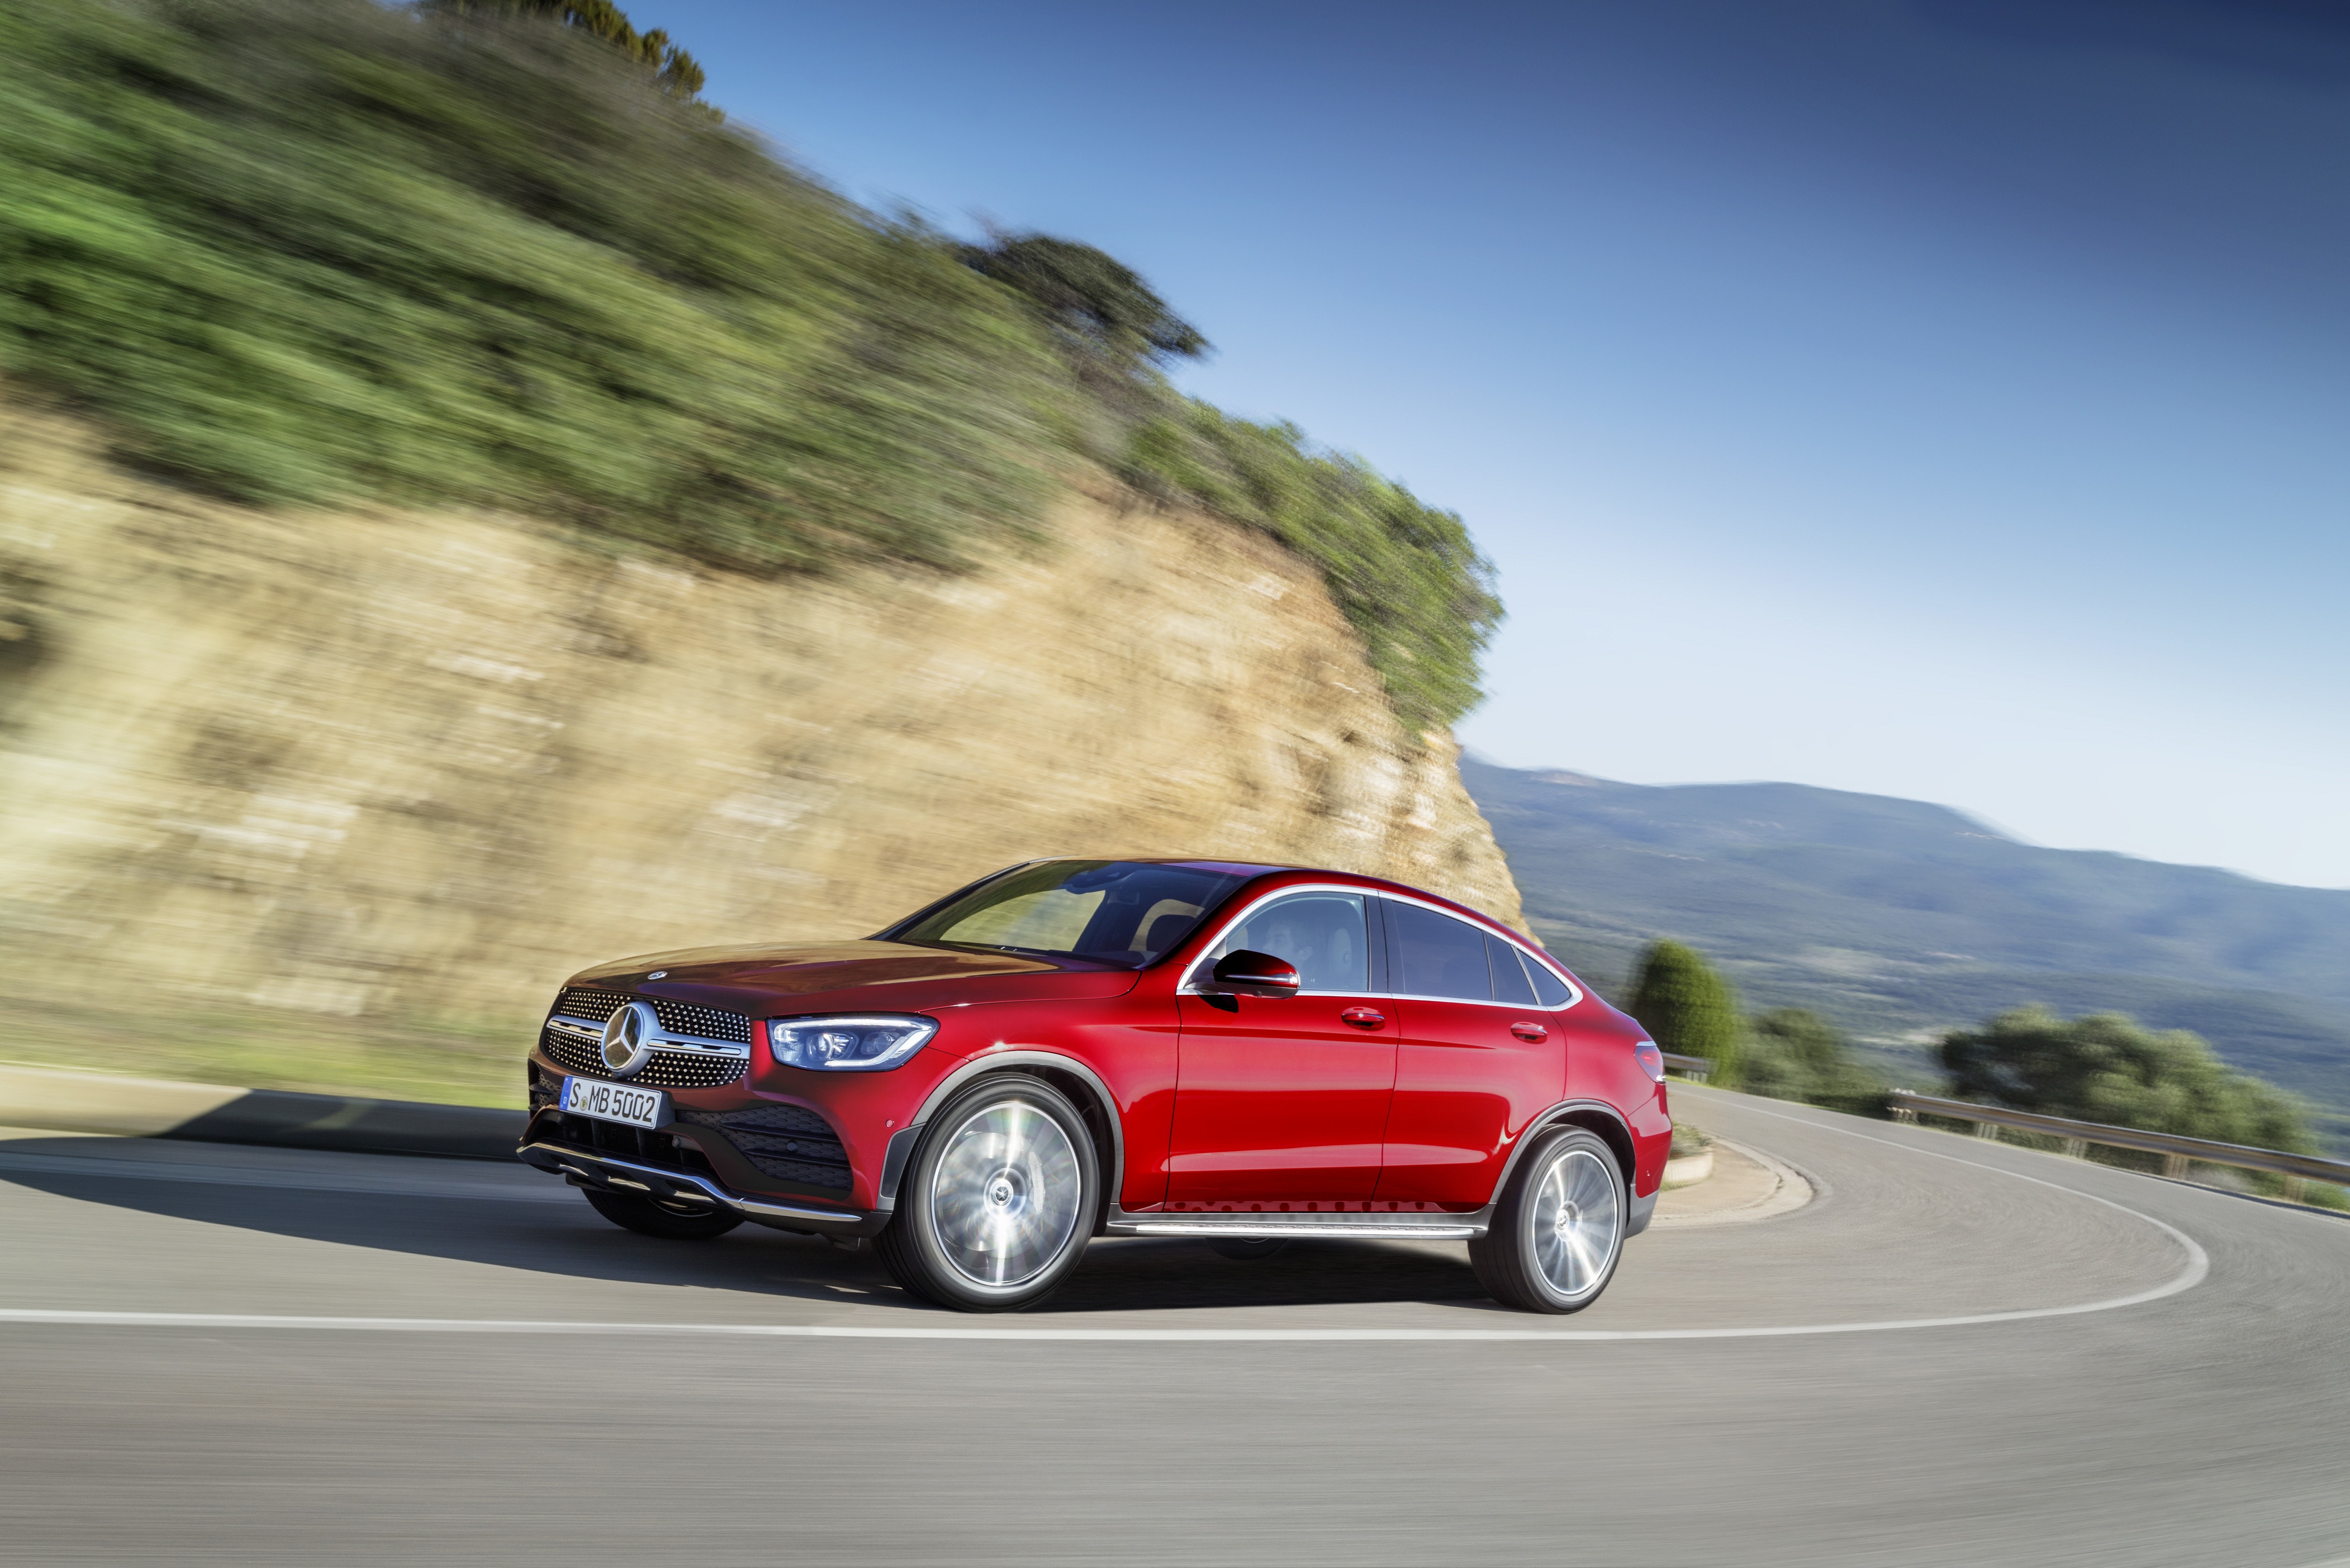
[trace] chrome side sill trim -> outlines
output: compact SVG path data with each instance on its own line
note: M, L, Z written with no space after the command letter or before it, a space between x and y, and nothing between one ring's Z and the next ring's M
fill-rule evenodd
M1233 1225L1212 1225L1174 1222L1136 1222L1131 1227L1131 1233L1141 1235L1177 1235L1243 1237L1253 1238L1344 1237L1351 1239L1469 1240L1482 1236L1485 1228L1461 1224L1410 1226L1371 1224L1340 1226L1251 1223Z
M1107 1235L1175 1235L1257 1238L1336 1237L1359 1239L1469 1240L1483 1237L1490 1228L1492 1211L1491 1205L1468 1213L1329 1212L1129 1212L1113 1205L1101 1230Z

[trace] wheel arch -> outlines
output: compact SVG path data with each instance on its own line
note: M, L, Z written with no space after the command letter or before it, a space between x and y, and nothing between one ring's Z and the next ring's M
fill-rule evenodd
M1614 1107L1596 1100L1574 1100L1554 1106L1533 1119L1515 1144L1495 1184L1489 1204L1497 1203L1506 1189L1526 1148L1540 1134L1562 1127L1579 1127L1595 1133L1610 1147L1623 1176L1627 1197L1635 1194L1637 1159L1635 1144L1627 1123Z
M1107 1085L1089 1066L1063 1054L1038 1050L1012 1049L989 1053L966 1061L934 1086L909 1125L890 1137L877 1193L877 1208L894 1211L899 1181L932 1116L971 1082L993 1073L1022 1073L1049 1084L1073 1103L1094 1139L1100 1197L1091 1232L1097 1236L1122 1188L1123 1151L1122 1122Z

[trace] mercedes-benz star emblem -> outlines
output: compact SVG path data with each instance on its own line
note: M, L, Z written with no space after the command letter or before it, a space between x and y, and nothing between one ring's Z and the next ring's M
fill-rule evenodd
M653 1054L653 1042L661 1037L658 1018L651 1005L640 1000L629 1002L610 1015L602 1032L601 1054L606 1066L617 1075L627 1076L642 1067Z

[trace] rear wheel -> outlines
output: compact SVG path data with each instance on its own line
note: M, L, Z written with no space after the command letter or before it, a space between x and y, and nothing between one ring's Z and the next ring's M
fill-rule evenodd
M1572 1127L1543 1134L1522 1159L1484 1236L1468 1244L1476 1277L1497 1301L1522 1310L1558 1314L1578 1311L1598 1298L1611 1277L1621 1253L1628 1207L1623 1174L1610 1147L1594 1133Z
M901 1287L945 1307L974 1312L1017 1310L1045 1300L1066 1277L1083 1254L1098 1206L1098 1170L1092 1139L1076 1106L1048 1085L1026 1075L1004 1074L982 1079L953 1098L934 1117L905 1175L892 1221L878 1239L881 1258Z
M616 1224L642 1234L668 1239L702 1240L715 1238L733 1230L743 1221L738 1214L706 1204L666 1203L646 1198L583 1188L585 1197L599 1214Z

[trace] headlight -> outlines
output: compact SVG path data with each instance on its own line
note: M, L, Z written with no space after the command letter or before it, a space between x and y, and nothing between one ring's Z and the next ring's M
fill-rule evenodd
M842 1071L873 1071L899 1067L937 1033L937 1021L920 1016L842 1016L774 1021L768 1026L772 1052L777 1063L804 1068Z

